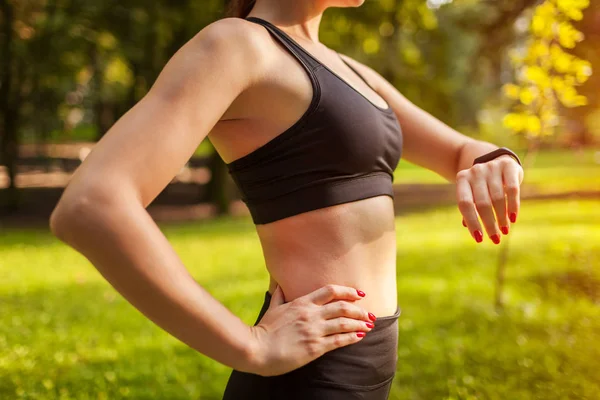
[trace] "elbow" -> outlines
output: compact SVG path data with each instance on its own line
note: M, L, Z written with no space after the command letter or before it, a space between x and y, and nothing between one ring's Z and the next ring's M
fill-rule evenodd
M90 228L97 225L101 217L100 210L105 210L109 209L105 200L107 196L102 195L102 193L85 193L73 195L67 191L56 206L51 214L49 221L49 226L52 234L62 241L70 245L74 244L77 239L83 239L90 232Z
M91 207L89 198L81 196L76 199L70 199L63 196L55 207L51 214L49 221L50 230L55 237L64 242L69 242L71 237L75 236L75 230L79 228L77 223L80 218L84 218L86 214L88 214Z

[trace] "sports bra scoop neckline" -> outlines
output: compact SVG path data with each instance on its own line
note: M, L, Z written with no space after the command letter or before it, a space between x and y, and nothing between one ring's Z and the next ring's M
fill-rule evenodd
M308 75L313 90L311 103L301 117L288 128L249 153L227 164L228 170L249 210L255 224L266 224L307 212L336 205L383 195L394 197L392 185L394 171L401 157L403 137L399 121L391 107L383 108L374 103L307 51L283 31L267 21L257 17L245 17L248 21L262 25L299 63ZM336 52L342 61L374 91L364 78Z
M270 22L261 18L252 16L244 18L249 21L256 21L271 28L276 30L280 34L285 36L293 45L299 49L323 68L334 76L362 97L369 103L380 111L389 113L394 111L384 99L387 107L382 107L374 103L370 100L347 81L321 61L295 40L287 33ZM337 51L334 51L340 60L354 72L373 92L376 92L369 83L365 80L361 74L356 71L356 69L349 64L341 57Z

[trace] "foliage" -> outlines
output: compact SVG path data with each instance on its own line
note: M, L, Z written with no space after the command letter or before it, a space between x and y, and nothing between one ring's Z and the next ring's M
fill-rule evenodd
M115 2L36 0L22 2L7 0L15 10L11 24L16 35L11 69L20 72L13 77L21 124L18 129L22 135L45 139L53 130L65 131L63 138L68 140L70 131L79 124L94 126L100 137L119 116L144 95L166 61L185 41L222 14L224 1L163 0ZM511 40L507 29L529 3L508 1L484 2L476 0L457 0L449 5L434 10L432 3L419 0L376 0L355 9L331 9L323 20L321 35L323 43L364 61L380 72L414 102L453 126L476 125L476 115L486 98L493 96L491 82L499 77L501 70L493 70L494 59L488 68L478 57L478 50L492 44L494 52L487 52L485 57L497 57ZM538 7L532 25L534 36L527 61L533 67L519 75L539 81L522 87L508 86L507 91L525 102L524 106L534 107L534 97L546 79L533 64L545 54L556 59L559 76L553 76L552 82L565 104L581 104L584 98L575 94L572 83L582 83L590 66L559 48L572 45L579 35L568 20L580 18L587 1L548 0L545 6ZM515 118L516 113L507 118L509 125L537 131L542 122L532 118ZM554 114L546 112L541 120L555 124ZM551 32L558 42L551 45ZM497 38L508 38L499 46ZM478 82L473 80L474 75L483 78ZM556 32L549 31L553 22ZM539 108L550 107L540 103Z
M596 268L600 263L600 212L594 201L524 202L517 224L513 225L511 268L507 278L507 311L500 316L491 307L494 256L499 249L488 241L478 246L462 228L456 207L397 217L399 303L403 310L399 322L399 364L390 400L471 399L596 399L600 397L597 338L600 331L600 278ZM187 348L149 322L112 289L84 258L56 241L44 230L5 230L0 233L0 275L4 278L0 290L0 399L190 399L219 400L230 370ZM250 220L241 218L162 227L194 278L244 321L252 324L258 312L268 283L258 239Z
M458 25L465 12L472 12L478 1L460 1L437 10L429 7L427 2L419 0L380 0L366 3L358 9L339 9L328 11L322 23L322 41L331 47L340 50L370 66L381 74L413 102L453 126L475 125L475 114L482 100L490 92L485 90L485 84L473 82L474 65L470 61L475 55L479 45L474 33ZM463 89L470 85L469 92Z
M513 131L532 137L553 134L553 128L559 124L558 111L559 102L566 107L575 107L587 104L586 97L577 93L576 87L586 82L592 72L591 63L567 52L566 49L571 49L584 38L584 34L573 26L572 21L580 21L583 17L583 10L589 6L589 0L546 0L536 7L531 18L531 37L523 55L513 54L513 62L517 69L517 84L508 84L503 87L507 97L518 102L515 107L515 111L505 117L504 124Z
M150 2L131 0L125 3L114 1L80 1L33 0L25 2L14 1L15 15L12 25L17 34L16 49L16 61L24 67L18 85L21 91L21 132L40 133L59 128L67 133L80 123L94 123L102 135L118 116L140 99L150 86L170 56L198 30L219 17L222 11L222 2L217 0L200 2L185 0L170 1L158 0Z
M15 71L12 100L20 117L16 128L23 137L46 140L52 132L63 132L62 141L76 137L75 127L83 124L94 128L99 138L114 121L144 95L169 57L183 44L206 25L221 17L225 1L219 0L195 1L191 0L115 1L32 0L25 2L6 0L14 9L14 21L6 21L15 31L14 54L9 68ZM436 10L432 5L446 3L415 0L375 0L358 8L334 9L327 12L322 24L321 36L324 43L365 62L381 73L415 103L455 127L476 126L478 113L487 98L495 97L494 81L499 79L501 70L496 67L505 47L513 40L509 34L512 23L532 0L483 2L478 0L457 0ZM559 32L563 42L572 41L574 32L566 24ZM581 101L569 91L564 95L573 101ZM494 51L481 53L481 49L491 46ZM571 17L580 17L576 11L567 11ZM481 54L490 59L487 65Z
M116 119L144 95L168 59L178 48L206 25L222 16L225 0L195 1L191 0L113 1L33 0L25 2L9 1L16 9L13 28L17 34L15 59L12 68L22 69L22 75L16 84L22 95L19 110L21 118L20 134L45 139L50 131L58 129L64 132L63 140L69 139L71 130L81 123L94 126L100 137ZM321 35L323 42L335 49L364 61L380 72L414 102L453 126L476 125L475 116L485 98L494 95L489 82L497 78L500 71L489 71L478 59L478 49L493 41L520 12L503 19L502 10L510 9L512 1L483 2L476 0L457 0L452 4L434 10L428 2L418 0L375 0L358 8L334 9L327 12L322 24ZM482 31L488 26L501 26L492 32ZM479 82L473 81L473 76L483 76ZM501 16L497 20L488 17L497 14ZM503 45L493 50L500 53Z

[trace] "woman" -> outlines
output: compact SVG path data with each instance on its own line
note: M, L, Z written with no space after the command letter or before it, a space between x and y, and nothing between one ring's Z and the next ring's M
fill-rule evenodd
M234 369L225 393L225 399L387 399L396 365L398 307L395 278L396 244L391 177L401 155L408 160L436 172L457 184L458 204L466 227L476 242L484 240L479 218L492 241L498 243L518 214L519 188L524 173L512 152L463 136L410 103L389 83L371 69L318 43L318 29L323 11L329 7L360 6L364 0L259 0L238 2L233 5L234 18L226 18L209 25L178 51L165 67L149 93L110 129L73 177L51 218L52 232L90 259L106 279L129 301L154 322L196 350ZM249 208L258 233L271 281L256 325L248 327L193 280L145 209L182 167L207 135L227 164Z

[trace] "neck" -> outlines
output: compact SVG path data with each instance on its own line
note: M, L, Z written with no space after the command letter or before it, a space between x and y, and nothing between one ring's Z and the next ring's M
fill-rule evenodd
M297 38L312 42L319 43L318 35L320 22L325 9L319 0L257 0L255 5L249 15L266 20L280 27L284 27L286 32Z

